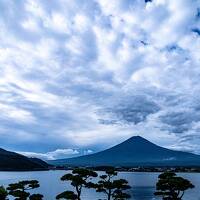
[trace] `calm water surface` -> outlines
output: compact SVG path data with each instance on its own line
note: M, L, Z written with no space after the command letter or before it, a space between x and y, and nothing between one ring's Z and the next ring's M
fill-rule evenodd
M61 176L68 171L43 171L41 172L0 172L0 185L5 185L16 182L20 180L33 179L37 179L40 183L40 188L34 190L34 192L42 193L44 196L44 200L55 200L55 196L59 193L65 190L72 190L72 187L67 182L63 182L59 180ZM155 190L155 186L159 173L142 173L124 172L120 172L118 176L119 178L123 178L127 179L132 187L130 191L131 196L132 196L131 200L159 200L159 198L155 198L153 194ZM180 175L190 180L195 185L195 189L187 191L185 195L184 200L200 200L200 174L196 173L180 173ZM97 200L104 197L101 193L97 193L93 190L89 190L85 189L82 195L82 200Z

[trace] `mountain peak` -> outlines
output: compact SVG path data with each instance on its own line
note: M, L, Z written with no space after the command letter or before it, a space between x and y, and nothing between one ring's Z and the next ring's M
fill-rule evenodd
M139 136L134 136L123 142L117 145L103 151L96 153L84 156L67 159L57 160L55 163L71 165L80 166L104 166L108 165L115 166L182 166L190 164L196 165L200 166L200 156L185 152L175 151L161 147L157 145L138 135Z
M137 135L138 136L133 136L129 139L136 140L147 140L141 136Z
M137 136L133 136L130 138L124 141L122 144L124 143L128 144L129 143L133 144L134 142L135 146L137 143L137 145L141 144L139 145L146 144L150 144L155 145L146 139L138 135Z

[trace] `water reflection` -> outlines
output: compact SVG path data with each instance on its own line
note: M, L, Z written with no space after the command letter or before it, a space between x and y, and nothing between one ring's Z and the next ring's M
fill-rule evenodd
M160 198L156 198L153 193L154 193L155 189L154 187L148 187L142 186L140 187L141 186L132 188L131 192L130 193L133 199L136 200L155 200Z

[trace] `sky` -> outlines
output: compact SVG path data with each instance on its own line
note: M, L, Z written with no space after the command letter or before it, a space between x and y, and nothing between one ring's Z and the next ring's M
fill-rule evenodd
M21 153L28 156L37 156L44 159L55 159L88 154L108 148L125 140L132 136L139 135L161 146L173 149L192 152L200 154L200 0L41 0L0 0L0 147Z

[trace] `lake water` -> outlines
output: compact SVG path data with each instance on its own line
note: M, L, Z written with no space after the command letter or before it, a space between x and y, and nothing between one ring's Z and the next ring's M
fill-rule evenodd
M0 172L0 185L8 185L9 183L13 183L22 180L35 179L40 182L40 188L34 190L34 192L40 193L44 195L44 200L55 200L55 196L59 193L65 190L72 190L72 187L66 182L60 181L60 177L68 171L42 171L40 172ZM161 198L156 198L153 194L155 190L155 186L159 173L153 173L131 172L120 172L118 175L119 178L123 178L127 179L132 187L130 191L131 196L132 196L131 200L157 200ZM184 200L200 200L200 174L196 173L180 173L180 175L190 180L195 186L195 188L187 191L184 197ZM85 189L82 194L82 200L97 200L104 197L101 193L97 193L91 189L89 190Z

